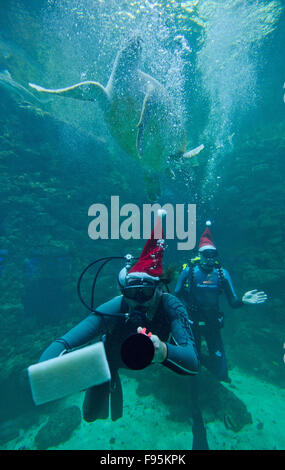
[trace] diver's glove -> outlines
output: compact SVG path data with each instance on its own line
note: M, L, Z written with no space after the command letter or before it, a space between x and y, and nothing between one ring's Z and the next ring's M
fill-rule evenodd
M150 333L146 335L151 339L151 340L153 344L155 352L154 353L153 361L151 362L161 363L166 359L167 355L167 347L165 343L161 341L157 335L154 335ZM145 333L146 329L144 328L138 327L137 329L137 333L147 334Z
M244 294L242 298L242 302L245 304L257 304L264 303L267 299L267 294L266 294L262 291L257 291L257 289L251 291L249 291Z

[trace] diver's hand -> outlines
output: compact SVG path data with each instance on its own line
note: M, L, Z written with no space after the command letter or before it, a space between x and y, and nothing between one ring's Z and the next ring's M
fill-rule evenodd
M244 294L242 298L242 302L245 304L257 304L264 303L267 299L267 295L262 291L257 291L257 289L254 290L250 291L249 291Z
M157 335L149 334L148 334L154 346L154 357L152 362L159 363L163 362L166 359L167 355L167 347L165 343L161 341ZM145 334L145 329L138 327L137 329L137 333L141 333Z

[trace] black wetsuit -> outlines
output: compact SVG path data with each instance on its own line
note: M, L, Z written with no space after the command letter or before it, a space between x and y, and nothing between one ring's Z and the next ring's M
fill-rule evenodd
M100 336L105 335L105 348L112 376L111 383L93 387L87 390L83 407L84 416L87 421L93 421L98 418L104 418L109 415L109 391L111 394L111 413L113 421L122 415L122 391L117 369L126 367L122 361L120 351L123 341L130 335L136 333L139 326L145 327L167 344L167 357L162 364L180 374L193 375L197 374L199 366L198 356L187 312L184 306L177 297L166 293L161 296L159 306L151 321L142 311L136 311L127 318L106 316L91 314L66 334L52 343L42 354L40 362L57 356L65 350L70 350L100 338ZM118 296L96 308L97 312L114 314L128 312L128 305L123 296Z
M220 311L219 304L219 296L224 292L231 307L236 308L241 307L243 304L236 294L228 271L219 266L214 268L211 272L206 272L197 264L191 267L187 267L181 272L176 286L175 293L187 306L190 319L193 321L193 331L198 351L200 355L201 335L205 336L209 352L209 360L206 358L206 364L211 371L216 375L219 380L228 380L228 371L224 348L220 330L223 325L223 315Z

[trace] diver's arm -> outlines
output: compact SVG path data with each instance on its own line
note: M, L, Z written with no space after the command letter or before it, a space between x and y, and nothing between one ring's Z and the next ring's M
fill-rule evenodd
M179 374L194 375L198 374L199 364L199 360L191 327L191 323L188 317L187 312L180 300L169 294L164 294L164 305L168 311L171 321L171 335L173 344L169 343L170 342L165 343L167 348L167 358L161 363Z
M40 358L40 362L59 356L64 350L70 350L83 345L87 343L106 331L109 326L114 322L114 317L109 317L105 314L104 316L92 313L63 336L52 343L43 353ZM96 308L96 311L103 313L108 313L115 314L120 313L121 307L122 296L119 296L112 299Z
M175 295L179 297L183 292L184 284L186 281L188 276L189 270L189 268L188 267L181 271L181 272L177 281L177 283L175 289Z
M224 280L223 287L228 301L232 308L239 308L244 305L242 300L238 298L238 297L233 286L233 284L230 276L227 270L223 269L224 276Z
M181 272L177 281L177 282L174 293L181 301L185 302L185 292L184 285L188 277L189 272L189 268L187 267Z
M45 361L58 356L66 350L70 350L77 347L81 346L87 343L99 335L101 330L103 321L101 317L97 315L91 314L68 332L63 336L55 340L42 354L40 358L39 362Z

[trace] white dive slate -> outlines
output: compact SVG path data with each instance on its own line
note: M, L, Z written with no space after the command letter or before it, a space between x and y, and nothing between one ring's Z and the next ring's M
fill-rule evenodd
M28 368L28 372L34 403L38 405L67 396L93 386L101 384L110 380L111 376L103 342L97 342L97 343L58 357L32 365Z

